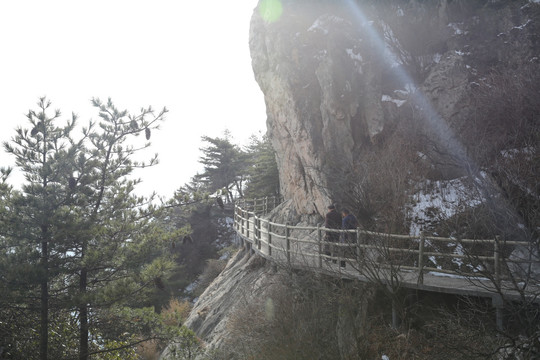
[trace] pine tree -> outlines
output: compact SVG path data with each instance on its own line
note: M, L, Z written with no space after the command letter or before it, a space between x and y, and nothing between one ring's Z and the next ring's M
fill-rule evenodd
M32 130L18 128L11 144L4 143L5 150L15 156L16 164L24 174L26 181L21 192L8 192L9 201L5 204L10 210L3 236L4 245L8 250L8 257L3 260L3 266L11 265L6 280L10 287L11 300L22 301L29 310L39 307L39 359L48 360L49 336L49 313L52 305L56 307L64 294L61 284L54 282L57 277L62 276L64 265L71 260L71 253L66 251L68 246L59 235L70 220L59 222L64 216L69 194L68 180L72 171L73 156L81 144L73 141L71 135L76 123L75 115L63 126L59 127L55 124L60 116L60 111L56 110L52 116L48 115L50 102L43 98L38 103L39 111L29 111L27 117Z
M219 137L213 138L206 136L202 136L202 140L210 145L200 149L204 155L200 157L200 162L204 167L204 172L197 177L206 183L210 192L214 192L221 190L226 196L229 202L233 202L232 189L236 190L238 196L243 197L243 182L245 178L245 173L246 165L244 152L237 146L231 143L229 135L226 132L225 137Z
M251 142L246 151L250 166L247 171L248 179L246 189L246 196L252 198L279 196L280 192L279 174L274 150L268 136L264 135L261 139L255 136L251 137Z
M150 166L156 163L156 156L147 163L134 162L133 156L150 144L135 146L132 140L143 134L147 141L166 113L166 108L155 114L151 108L141 110L140 114L133 116L116 108L110 100L105 104L95 98L92 103L99 111L100 119L83 128L81 138L75 142L71 135L76 126L75 116L62 127L55 126L61 112L47 115L51 103L41 98L38 112L30 111L28 117L31 130L19 128L12 142L4 144L6 150L16 157L16 165L24 173L26 181L19 192L3 184L0 188L1 211L0 242L4 251L0 256L1 288L6 290L6 296L1 299L3 309L15 309L0 314L4 317L17 315L15 310L25 314L24 321L19 319L16 329L22 339L29 331L34 318L39 318L39 359L71 357L86 359L92 354L123 349L164 331L151 309L141 309L152 290L163 286L163 280L175 264L164 255L172 234L153 220L162 210L150 204L152 199L134 196L133 191L138 181L130 178L134 168ZM50 333L65 345L78 342L78 347L51 346ZM32 353L31 342L27 349L12 349L14 354ZM77 341L70 335L77 326L79 335ZM39 317L34 312L38 298Z

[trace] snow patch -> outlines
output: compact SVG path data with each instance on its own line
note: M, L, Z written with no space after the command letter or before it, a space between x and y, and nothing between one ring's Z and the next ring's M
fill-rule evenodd
M458 279L463 279L481 281L489 281L490 279L483 277L475 277L465 276L453 274L444 273L436 272L428 272L427 274L434 276L441 277L453 278Z
M396 107L401 107L405 102L406 104L406 100L401 100L392 98L388 95L382 95L381 101L386 102L392 102L396 104L398 106Z
M332 24L338 24L347 22L344 19L337 16L325 14L316 19L313 24L309 27L307 31L309 32L313 32L320 31L326 36L329 32L329 25Z
M359 54L355 54L353 50L354 49L346 49L346 53L348 54L350 58L357 61L362 62L363 60L362 56Z
M198 285L198 281L194 281L185 287L185 291L189 294L191 294Z
M477 206L482 202L465 183L465 178L460 178L447 181L431 181L427 180L420 184L420 188L412 198L412 203L409 207L409 211L408 216L411 220L410 231L410 236L419 236L426 223L435 220L450 218L464 208Z
M310 32L314 32L318 30L319 30L325 35L329 34L328 33L328 30L324 27L320 19L316 19L315 21L307 31Z
M416 85L413 83L409 83L405 85L405 88L408 93L412 93L416 92Z
M519 26L513 27L512 29L524 30L523 29L531 22L530 18L526 23ZM537 0L538 3L540 3L540 0Z
M528 159L533 155L534 155L534 148L530 147L524 147L526 148L516 149L518 148L503 150L501 152L501 156L504 158L512 160L520 156L526 156L527 160Z
M464 250L462 244L457 243L456 247L454 250L454 254L460 255L464 255ZM455 264L461 269L461 268L463 264L463 259L461 258L452 258L452 262Z
M394 93L400 96L405 97L409 95L410 93L410 91L404 90L394 90Z
M362 56L358 53L358 54L355 53L353 49L349 48L344 50L346 51L346 52L350 58L354 61L355 65L356 68L359 74L363 74L362 66L361 65L363 60Z
M463 23L449 23L448 26L454 30L454 35L462 35L467 34L467 32L460 29L462 28L459 27L463 26Z

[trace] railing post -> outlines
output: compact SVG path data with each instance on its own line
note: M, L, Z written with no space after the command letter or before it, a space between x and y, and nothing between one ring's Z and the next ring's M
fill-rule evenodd
M250 224L249 215L249 211L246 211L246 235L249 240L250 238Z
M493 298L492 300L494 304L496 312L496 326L499 331L504 331L504 316L503 312L504 306L504 301L502 297L501 280L501 263L500 240L500 236L496 235L494 242L494 271L496 291L499 292Z
M418 268L419 269L418 282L417 282L419 285L423 284L424 277L423 272L424 262L423 258L424 258L425 235L423 231L422 231L419 245L419 249Z
M322 258L323 247L322 242L322 232L320 228L320 226L318 223L317 228L317 232L318 250L319 268L322 268L323 261Z
M272 238L271 231L272 233L271 224L269 220L268 222L268 253L271 258L272 254L272 246L271 248L272 242Z
M498 235L495 237L494 244L494 269L496 285L499 289L501 285L501 274L500 253L500 238Z
M253 211L255 215L257 212L257 199L254 199Z
M261 231L261 221L259 217L256 217L256 224L257 228L256 232L257 236L258 248L260 251L262 246Z
M245 225L244 210L242 209L240 209L241 215L241 232L244 236L245 232Z
M399 318L397 310L397 306L395 296L397 295L394 293L392 293L391 307L392 319L392 328L395 330L397 330L399 326Z
M356 232L356 238L357 242L356 253L358 267L362 266L361 265L362 255L362 237L361 232L357 227Z
M287 261L290 266L291 261L290 250L290 237L289 239L290 234L290 230L288 225L285 225L286 234L285 235L286 243Z

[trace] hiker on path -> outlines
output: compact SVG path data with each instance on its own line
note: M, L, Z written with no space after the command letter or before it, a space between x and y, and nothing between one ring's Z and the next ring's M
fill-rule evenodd
M356 217L352 214L350 212L348 209L343 209L342 212L342 227L340 227L344 230L354 230L358 228L358 221ZM356 238L355 234L353 233L344 233L343 240L343 242L354 242Z
M340 215L337 211L335 205L328 205L328 211L325 217L325 228L331 229L335 229L337 230L341 228L342 220ZM325 240L330 243L335 243L339 242L340 235L338 231L327 231L326 233ZM332 245L325 245L325 255L333 255L335 252Z
M356 217L347 209L343 209L341 212L342 216L342 230L356 230L358 227L358 221ZM346 244L356 244L356 233L350 232L343 232L340 238L340 242ZM343 250L340 254L345 258L354 258L354 249L350 246L342 249ZM341 261L340 266L345 268L345 261Z

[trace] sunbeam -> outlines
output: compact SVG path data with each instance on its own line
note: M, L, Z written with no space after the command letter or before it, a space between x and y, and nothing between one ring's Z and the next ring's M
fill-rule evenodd
M425 94L416 85L412 77L403 66L396 66L398 57L392 51L376 28L376 23L368 18L358 3L353 0L345 0L346 5L353 19L357 19L357 25L370 40L373 48L394 76L403 84L407 84L410 89L409 98L410 103L422 118L425 128L431 135L435 145L446 152L458 168L465 172L473 183L477 196L487 207L496 219L505 219L504 223L511 228L517 227L523 222L523 218L512 204L506 200L500 187L492 178L490 174L482 170L480 166L469 156L467 150L448 123L438 112ZM532 234L527 234L525 238L530 238Z
M422 114L426 124L437 138L435 139L438 144L445 147L458 164L471 175L478 177L478 168L466 153L466 150L453 131L435 109L428 99L416 85L414 80L402 66L395 66L397 57L387 45L384 39L376 30L373 21L369 20L360 7L354 0L345 0L346 4L354 18L358 20L358 24L369 38L380 58L384 60L389 69L391 69L392 73L401 83L411 85L410 101L415 108Z

